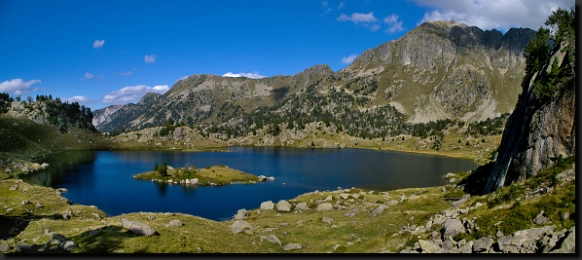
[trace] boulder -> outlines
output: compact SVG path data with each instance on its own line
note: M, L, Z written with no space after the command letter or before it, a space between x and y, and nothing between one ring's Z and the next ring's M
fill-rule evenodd
M341 198L345 200L349 198L349 194L343 193L339 195Z
M261 203L260 208L262 210L273 210L274 206L273 202L271 201L266 201Z
M40 204L40 202L37 202L36 204L36 208L43 208L43 206L44 205Z
M399 204L400 203L396 200L391 200L387 202L385 202L385 205L390 206Z
M420 248L423 251L421 252L429 253L433 253L440 249L439 245L430 240L419 240Z
M321 203L323 204L319 204L317 208L317 211L328 211L333 209L333 208L332 204L328 203Z
M290 243L284 246L283 250L288 251L293 250L297 250L302 249L302 248L301 244L295 243Z
M403 202L405 199L406 201L406 197L403 193L399 201L399 204Z
M473 252L486 252L490 249L494 242L495 241L491 238L487 237L483 237L474 241L473 247Z
M352 217L356 215L358 212L359 214L360 208L358 207L356 207L354 208L345 214L343 215L345 216Z
M276 204L277 211L282 212L290 212L291 210L291 204L285 200L281 200Z
M69 240L65 242L60 246L65 250L70 251L75 247L75 243L73 241Z
M241 220L247 217L247 213L246 209L239 209L237 212L237 213L234 217L235 220Z
M324 223L330 224L333 223L333 218L323 217L322 220L323 224Z
M141 235L149 236L154 235L156 231L152 228L150 226L137 222L131 221L127 219L123 218L121 221L123 228L125 228L136 234Z
M247 222L243 220L237 220L233 222L232 226L232 230L234 234L237 234L244 231L246 229L252 230L252 226Z
M385 208L388 208L384 205L379 205L372 213L370 216L372 218L373 218L380 214L384 211Z
M167 223L165 226L168 227L172 227L176 226L180 227L184 224L179 220L171 220L168 225Z
M324 200L327 201L333 201L333 197L330 195Z
M544 216L544 212L542 209L541 211L536 217L533 221L535 221L533 222L539 225L543 225L546 224L551 223L551 220L548 218Z
M301 202L297 204L296 207L298 209L304 211L309 210L309 208L306 202Z
M24 200L20 203L23 205L31 204L30 203L30 201L28 200Z
M190 183L194 185L198 185L199 183L199 179L198 178L194 178L190 180Z
M281 246L281 241L274 235L272 234L268 236L260 236L260 241L266 240L272 243L279 244L277 245Z
M465 233L465 229L462 223L459 219L449 219L445 221L444 225L443 240L447 238L447 237L451 237L453 238L459 234L460 233Z
M567 236L561 241L560 245L556 246L559 247L549 252L554 253L576 253L575 244L575 227L572 227L568 232Z

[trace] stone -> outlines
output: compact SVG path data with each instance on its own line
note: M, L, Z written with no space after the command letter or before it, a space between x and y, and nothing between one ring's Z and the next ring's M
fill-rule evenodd
M333 208L332 204L328 203L322 203L317 206L317 211L328 211L333 209Z
M183 226L183 223L179 220L172 220L167 224L164 226L169 227L177 227L175 226L179 227Z
M263 241L264 239L268 241L269 242L277 244L280 246L281 246L281 241L274 235L272 234L268 236L260 236L260 241Z
M396 200L391 200L387 202L386 201L385 205L390 206L399 204L400 203Z
M190 180L190 183L194 185L198 185L199 183L199 179L198 178L194 178Z
M418 242L422 251L422 252L429 253L433 253L439 249L440 248L437 244L430 240L419 240Z
M272 201L266 201L261 203L260 208L262 210L272 210L274 209L274 205Z
M247 213L246 209L239 209L234 217L235 220L241 220L247 217Z
M280 200L276 205L277 211L282 212L290 212L291 210L291 205L288 201L284 200Z
M372 213L370 216L372 218L376 217L377 216L383 212L385 208L388 208L384 205L379 205Z
M44 206L39 202L36 203L36 208L39 209L37 208L41 208Z
M301 202L296 205L296 209L298 209L304 211L309 210L309 208L306 202Z
M465 233L465 229L462 223L459 219L449 219L445 221L444 226L443 239L445 239L448 237L453 237L453 238L459 234L460 233Z
M13 247L15 248L18 253L23 252L31 249L32 247L32 245L24 244L18 244Z
M534 218L533 222L539 225L542 225L551 223L551 220L543 215L544 213L544 212L542 209L541 212Z
M24 200L20 203L23 205L31 204L30 203L30 201L28 200Z
M349 198L349 194L343 193L339 195L340 197L341 198L345 200L347 200Z
M101 218L99 214L97 213L92 213L91 216L97 219L100 219Z
M575 227L572 227L568 232L567 236L565 238L560 244L557 249L550 251L550 253L576 253L575 244Z
M70 251L75 247L75 243L73 241L69 240L65 242L60 246L65 250Z
M244 231L246 229L248 229L252 231L252 226L247 222L243 220L237 220L233 222L232 226L232 230L234 234L237 234Z
M494 242L494 240L488 237L483 237L474 241L473 247L473 252L485 252L489 250Z
M141 235L150 236L155 234L156 232L154 229L149 226L142 223L131 221L127 219L123 218L121 221L123 228L125 228L136 234Z
M327 201L333 201L333 197L330 195L324 200Z
M468 242L463 245L464 246L459 247L459 253L465 253L469 254L472 253L472 247L474 243L474 241L468 241Z
M301 244L297 243L290 243L286 245L285 245L283 249L283 250L287 251L294 250L298 250L302 249L302 248Z
M333 218L323 217L322 220L323 224L324 223L330 224L333 223Z
M360 208L358 207L356 207L354 208L345 214L343 215L345 216L352 217L356 215L358 212L359 214Z
M11 191L17 190L17 185L13 186L12 186L8 189Z
M400 204L405 200L406 200L406 197L403 193L399 201L399 205Z
M9 248L8 244L4 243L0 244L0 252L6 252L10 249Z

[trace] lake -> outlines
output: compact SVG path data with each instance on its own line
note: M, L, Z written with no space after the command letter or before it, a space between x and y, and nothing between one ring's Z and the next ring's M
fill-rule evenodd
M259 208L261 202L271 200L275 203L282 199L291 199L301 194L317 190L321 191L355 187L369 190L382 191L415 187L429 187L442 185L447 182L442 176L449 172L465 171L477 168L477 164L469 160L405 153L359 149L301 149L274 147L230 147L227 152L136 151L75 151L59 153L43 159L51 165L45 170L21 176L24 181L51 187L69 189L63 196L75 203L96 206L109 215L116 215L133 212L181 212L219 221L229 219L241 208L252 209ZM164 160L173 167L181 167L187 164L202 168L214 165L223 165L257 175L273 176L276 180L252 185L236 184L218 187L197 187L181 185L172 185L134 179L132 175L152 170L155 163L161 164Z

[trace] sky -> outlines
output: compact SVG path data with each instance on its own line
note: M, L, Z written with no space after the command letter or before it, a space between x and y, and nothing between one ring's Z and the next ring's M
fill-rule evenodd
M334 72L345 68L360 54L366 50L399 38L421 23L430 20L453 20L487 30L496 29L504 33L511 27L540 28L550 14L559 7L569 10L575 5L574 0L364 0L357 1L341 0L297 0L281 1L263 0L205 1L183 0L179 1L113 0L94 1L86 0L0 0L0 93L5 92L14 97L21 96L51 95L69 102L78 102L94 110L115 104L137 103L146 92L164 93L180 80L194 74L211 74L221 76L259 78L280 75L294 75L313 65L328 64Z

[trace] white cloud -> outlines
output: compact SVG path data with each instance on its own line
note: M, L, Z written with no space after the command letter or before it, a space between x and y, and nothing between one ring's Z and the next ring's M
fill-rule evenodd
M114 74L117 76L131 76L133 72L131 71L125 71L127 72L122 72Z
M231 72L228 72L222 75L224 77L245 77L255 79L265 78L266 76L261 75L257 72L256 71L252 73L239 73L235 74Z
M103 40L95 40L93 44L93 48L97 49L102 47L103 46L105 41Z
M65 98L62 100L70 103L75 102L77 102L81 104L87 104L90 100L86 97L81 95L77 95L70 98Z
M344 2L340 2L338 6L338 10L342 8L345 4Z
M481 28L486 30L495 29L506 31L513 27L527 27L535 30L543 25L548 16L559 7L568 10L574 5L574 1L570 0L493 0L484 1L478 0L473 1L457 0L413 0L417 5L429 7L431 10L425 12L424 17L417 24L432 20L443 20L447 21L452 20Z
M86 74L85 72L84 78L87 79L91 79L95 76L92 74L87 72Z
M364 13L354 13L349 16L342 13L337 19L339 21L350 21L357 25L361 25L371 30L371 31L375 31L379 29L381 27L380 26L377 19L373 14L373 12L371 12L366 14Z
M157 85L153 87L144 85L138 85L136 86L130 86L124 87L118 90L113 91L110 93L105 95L102 101L103 103L122 104L133 103L137 103L146 93L150 92L154 92L162 94L169 90L169 85Z
M21 95L28 92L32 91L37 89L31 89L31 86L36 83L41 83L41 81L39 80L32 80L25 82L21 79L20 78L16 78L11 80L0 83L0 92L4 92L9 93L15 95Z
M347 57L343 57L341 61L341 63L346 64L351 64L355 59L355 58L359 57L355 54L353 54Z
M156 55L145 55L144 60L147 63L154 63L156 59Z
M322 16L330 12L333 9L328 5L330 4L326 1L322 1L322 7L324 10L324 14L323 12Z
M388 24L389 28L385 30L385 32L392 33L403 31L404 29L402 25L403 23L402 21L398 21L399 16L395 14L391 14L393 15L388 16L383 19L384 23Z

